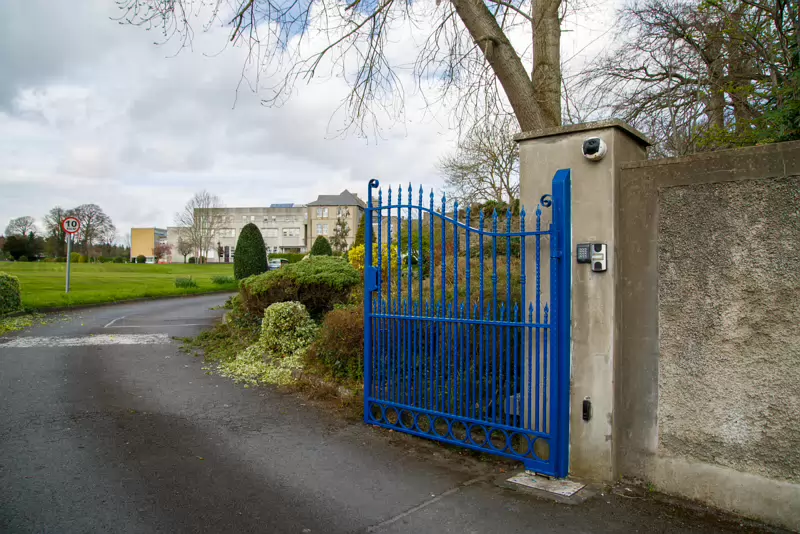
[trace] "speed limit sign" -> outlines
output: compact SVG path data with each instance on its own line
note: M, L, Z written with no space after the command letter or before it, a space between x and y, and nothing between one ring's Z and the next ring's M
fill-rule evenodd
M80 231L80 222L77 218L73 217L67 217L62 222L62 227L64 231L68 234L74 234Z

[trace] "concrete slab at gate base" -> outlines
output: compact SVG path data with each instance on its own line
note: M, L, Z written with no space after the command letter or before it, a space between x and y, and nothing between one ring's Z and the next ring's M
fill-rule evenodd
M616 286L617 282L616 251L617 236L616 213L617 177L621 163L645 160L648 141L643 135L617 120L521 134L515 137L520 147L520 201L531 217L542 195L551 193L553 176L559 169L572 169L572 250L566 251L568 260L572 265L572 340L570 400L570 439L569 470L571 475L590 481L610 482L616 478L614 447L614 372L618 341L617 332ZM608 267L606 272L594 273L588 264L576 264L575 259L575 244L592 242L607 243ZM606 143L608 151L604 159L590 162L583 155L582 146L585 139L598 136ZM549 243L543 242L541 288L544 300L549 300ZM528 280L535 279L535 247L527 247ZM588 422L582 420L582 406L584 399L590 399L593 416ZM528 283L526 299L534 302L535 284ZM544 209L542 224L545 229L551 220L550 209Z

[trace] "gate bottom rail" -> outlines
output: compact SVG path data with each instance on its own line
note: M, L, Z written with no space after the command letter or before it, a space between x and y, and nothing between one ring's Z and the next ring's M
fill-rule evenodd
M522 462L526 469L547 475L554 475L554 467L550 451L553 437L547 433L459 416L373 398L368 398L369 424L386 428L503 457Z

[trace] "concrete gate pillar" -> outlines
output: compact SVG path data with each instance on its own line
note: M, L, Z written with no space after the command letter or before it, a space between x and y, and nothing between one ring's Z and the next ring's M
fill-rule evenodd
M520 202L532 216L542 194L550 194L554 175L559 169L572 169L572 250L566 252L572 265L572 335L570 395L570 443L569 470L571 475L593 481L611 481L617 477L614 463L613 407L614 368L618 343L616 288L618 274L616 262L617 224L617 180L620 163L646 159L647 139L639 132L619 121L605 121L521 134L515 137L520 147ZM578 243L605 243L607 247L607 272L592 272L591 264L576 264L575 248ZM595 137L602 139L607 147L607 154L599 161L591 161L583 156L583 141ZM536 278L534 247L528 246L526 260L528 281ZM542 269L542 295L549 295L549 272ZM588 422L583 420L583 399L591 401L592 413ZM548 264L550 255L549 244L542 243L542 265ZM549 209L543 209L542 229L550 224L551 214ZM534 284L528 284L526 299L532 302L535 294Z

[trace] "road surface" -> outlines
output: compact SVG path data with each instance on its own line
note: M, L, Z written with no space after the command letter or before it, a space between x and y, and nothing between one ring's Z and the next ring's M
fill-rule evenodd
M602 494L579 506L561 505L497 486L497 466L478 462L431 443L342 420L296 396L266 388L246 389L220 377L207 375L200 360L180 351L173 337L193 336L219 319L222 311L209 309L222 304L226 297L218 295L107 306L73 313L69 321L58 320L0 340L0 532L74 533L229 532L299 533L402 532L428 533L635 532L724 532L759 531L758 527L645 499Z

